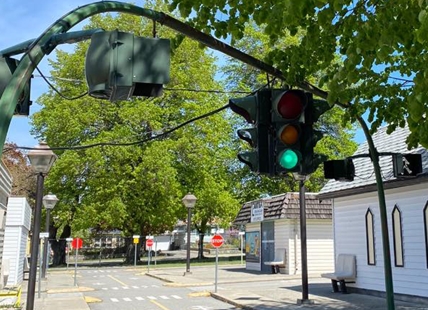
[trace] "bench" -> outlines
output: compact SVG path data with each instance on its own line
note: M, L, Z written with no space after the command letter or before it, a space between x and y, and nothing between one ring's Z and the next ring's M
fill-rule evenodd
M275 254L274 259L273 261L264 262L264 266L265 265L271 266L273 275L274 274L276 273L280 273L280 268L285 268L286 260L286 250L283 248L279 248L275 250Z
M332 283L333 291L338 292L339 290L337 282L341 283L340 284L340 288L342 293L347 293L346 283L355 283L356 275L356 259L355 255L349 254L339 254L335 265L335 269L334 273L325 273L320 275L325 278L331 279Z

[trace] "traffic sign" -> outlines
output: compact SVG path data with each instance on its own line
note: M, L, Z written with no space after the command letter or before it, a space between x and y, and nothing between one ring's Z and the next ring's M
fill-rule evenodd
M152 247L154 243L153 240L154 239L149 239L147 240L146 241L146 247Z
M49 233L47 232L40 232L39 237L39 238L43 239L44 238L48 238L49 237Z
M73 248L78 249L80 249L82 247L83 243L82 239L80 238L74 238L71 244Z
M211 241L210 242L213 247L218 248L222 246L224 242L224 238L220 235L219 234L215 234L211 239Z

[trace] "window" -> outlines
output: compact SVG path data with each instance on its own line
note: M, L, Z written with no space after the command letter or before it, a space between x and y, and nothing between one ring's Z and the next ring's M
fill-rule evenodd
M374 265L376 264L375 257L375 249L374 228L374 219L372 211L369 208L366 213L365 217L366 225L366 233L367 253L367 261L368 265Z
M425 206L423 211L424 213L424 219L425 237L426 255L426 261L427 267L428 269L428 200Z
M392 213L392 217L394 245L395 266L398 267L403 267L404 265L403 241L402 236L402 230L401 213L400 209L396 205L393 210Z

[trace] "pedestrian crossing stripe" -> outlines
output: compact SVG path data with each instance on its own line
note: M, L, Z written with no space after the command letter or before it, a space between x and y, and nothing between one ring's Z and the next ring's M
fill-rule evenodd
M181 299L183 298L177 295L165 296L167 295L162 295L157 297L155 296L147 296L145 297L149 300L157 300L159 297L159 299L168 300L172 298L177 299ZM111 301L115 303L120 301L121 300L128 302L132 301L132 298L126 297L122 297L124 298L110 298ZM138 296L133 298L136 298L134 299L139 301L143 301L146 299L140 296Z

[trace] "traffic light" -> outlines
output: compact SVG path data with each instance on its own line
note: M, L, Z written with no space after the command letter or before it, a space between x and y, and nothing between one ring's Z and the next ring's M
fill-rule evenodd
M5 89L11 80L12 76L16 69L19 64L19 61L13 58L7 57L0 57L0 97L2 96ZM30 79L25 86L24 89L19 98L15 110L14 115L28 116L30 111L30 106L32 103L30 99Z
M415 176L422 172L422 159L421 154L396 154L392 155L393 163L393 171L394 177L408 177Z
M355 168L352 159L347 159L341 160L332 160L324 161L324 177L327 179L334 179L338 181L353 181L355 174Z
M136 37L131 33L120 32L116 30L107 32L98 32L92 35L90 45L87 51L85 64L86 78L89 89L89 95L96 98L107 99L111 101L126 100L133 96L141 96L154 97L162 95L163 84L168 83L170 78L169 74L170 64L170 42L166 39Z
M242 162L249 166L252 171L262 174L272 174L272 169L269 162L271 137L270 132L270 111L271 107L270 102L270 90L260 90L255 95L229 100L229 106L232 111L244 117L246 121L255 127L240 129L237 132L239 138L249 143L252 148L252 150L238 154L238 159Z
M271 117L272 127L274 131L274 150L270 159L274 167L274 174L279 175L288 172L300 172L301 168L303 140L303 132L302 128L305 121L304 116L304 112L307 106L308 100L306 93L300 90L291 90L283 89L281 90L272 90L272 106Z
M315 153L314 148L318 142L323 136L323 132L318 130L314 129L314 124L318 121L319 117L332 107L328 103L327 101L321 100L315 100L312 98L312 94L307 93L308 102L305 111L305 120L302 126L302 138L301 136L302 145L301 149L302 155L301 169L300 174L305 175L311 174L316 170L319 165L327 159L327 156Z

